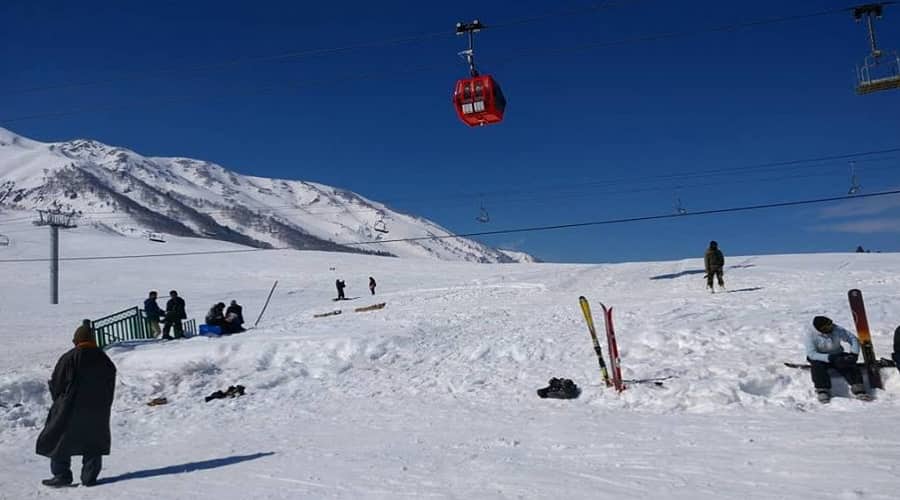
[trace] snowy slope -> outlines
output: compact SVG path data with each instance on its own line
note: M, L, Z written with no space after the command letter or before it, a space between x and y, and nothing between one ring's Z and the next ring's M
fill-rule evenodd
M179 236L200 236L263 248L291 248L313 250L360 252L479 262L515 262L509 255L466 238L426 239L411 241L381 242L387 240L451 235L447 230L428 220L394 211L384 205L348 191L316 183L244 176L209 162L183 158L159 158L145 157L129 150L82 139L58 143L39 143L0 128L0 207L23 209L45 208L54 203L83 213L83 219L124 235L142 236L147 230ZM375 231L384 222L389 233Z
M728 257L725 275L730 292L712 295L704 291L701 260L605 265L526 264L510 266L279 250L232 254L61 263L62 305L47 306L46 262L0 264L7 285L0 287L0 403L0 498L18 499L51 497L38 481L48 475L47 460L32 452L49 403L45 382L81 317L97 317L139 303L148 288L177 288L187 300L189 315L200 318L212 302L237 298L253 322L274 279L281 281L259 328L238 336L113 347L108 352L120 370L112 420L113 454L105 460L103 486L66 490L66 498L347 498L511 498L798 499L813 498L896 499L900 449L895 445L900 397L900 373L884 369L885 388L871 404L839 397L827 406L816 404L808 372L783 367L782 361L802 361L802 335L814 314L827 314L846 327L853 324L846 303L846 289L859 286L865 293L877 354L888 357L899 316L900 254L838 254ZM628 378L672 375L663 387L636 384L619 396L602 385L577 302L580 294L614 306L624 374ZM63 256L139 253L144 242L79 228L62 235ZM584 389L574 401L540 400L533 392L553 376L571 377ZM23 232L10 248L0 248L0 259L46 256L46 234ZM178 238L168 243L170 251L225 250L238 248L209 240ZM204 403L203 396L236 383L247 386L247 397ZM335 278L347 280L350 302L333 303ZM354 313L351 309L381 300L388 305L378 312ZM167 396L171 404L153 408L143 404L156 396ZM368 275L379 280L375 298L365 288ZM314 320L312 314L343 308L341 315ZM835 382L836 393L846 395L846 385Z

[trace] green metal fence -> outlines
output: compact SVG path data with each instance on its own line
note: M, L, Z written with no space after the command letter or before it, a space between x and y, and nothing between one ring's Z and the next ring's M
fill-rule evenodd
M139 340L150 340L154 338L144 311L137 307L133 307L93 321L91 325L98 347L103 348L119 342ZM185 337L196 335L196 321L192 319L182 322Z

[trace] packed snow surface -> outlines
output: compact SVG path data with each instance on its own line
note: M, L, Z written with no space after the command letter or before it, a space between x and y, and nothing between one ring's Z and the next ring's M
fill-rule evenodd
M274 280L280 281L258 328L230 337L146 342L107 349L119 372L112 418L113 451L105 460L100 487L67 489L66 498L184 499L311 498L560 498L759 499L785 498L896 499L900 475L900 375L895 368L881 370L886 386L870 404L846 398L847 385L835 380L836 397L829 406L816 403L808 372L783 366L783 361L803 361L802 338L813 316L821 313L852 329L846 294L851 287L864 290L877 355L889 357L892 331L900 321L900 254L835 254L726 257L727 293L705 292L701 259L608 265L515 264L494 265L300 251L259 251L173 257L64 261L61 265L61 305L49 306L48 262L0 262L0 337L0 498L13 499L58 497L39 482L49 476L48 460L33 451L50 403L45 381L82 318L97 318L141 303L148 289L177 289L187 301L189 316L201 319L213 302L238 299L252 325ZM163 246L81 228L61 233L62 257L232 250L241 246L176 237ZM613 307L625 378L667 377L662 387L633 383L621 395L604 386L578 304L578 295L589 297L602 338L601 301ZM23 229L8 247L0 247L0 260L46 257L47 234ZM573 379L584 391L577 400L541 400L534 393L553 376ZM243 397L205 402L203 397L237 383L247 387ZM332 302L336 278L347 280L349 302ZM357 314L354 308L386 301L385 309ZM379 281L375 297L366 289L369 275ZM146 406L155 397L167 397L168 405ZM341 314L315 319L313 315L341 309Z

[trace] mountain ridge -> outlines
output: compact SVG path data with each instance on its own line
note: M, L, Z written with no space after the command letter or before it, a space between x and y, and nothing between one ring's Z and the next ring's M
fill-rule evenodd
M215 163L190 158L144 156L132 150L87 139L48 143L36 141L0 127L0 208L32 210L52 206L80 213L84 222L124 235L158 232L179 236L211 238L261 248L286 248L371 254L402 257L431 257L443 260L491 263L527 262L535 259L528 254L502 251L462 237L447 237L453 234L438 224L421 217L392 210L386 205L345 189L307 181L269 178L240 174ZM427 238L413 241L394 241L408 238Z

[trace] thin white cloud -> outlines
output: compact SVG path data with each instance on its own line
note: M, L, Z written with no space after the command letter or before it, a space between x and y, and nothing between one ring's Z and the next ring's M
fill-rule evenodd
M823 208L819 211L819 217L825 219L834 218L863 216L880 214L890 210L900 208L900 195L895 195L876 198L871 198L848 201L831 206Z
M816 231L829 232L856 233L860 234L881 233L900 232L900 218L877 218L848 222L815 226L812 229Z

